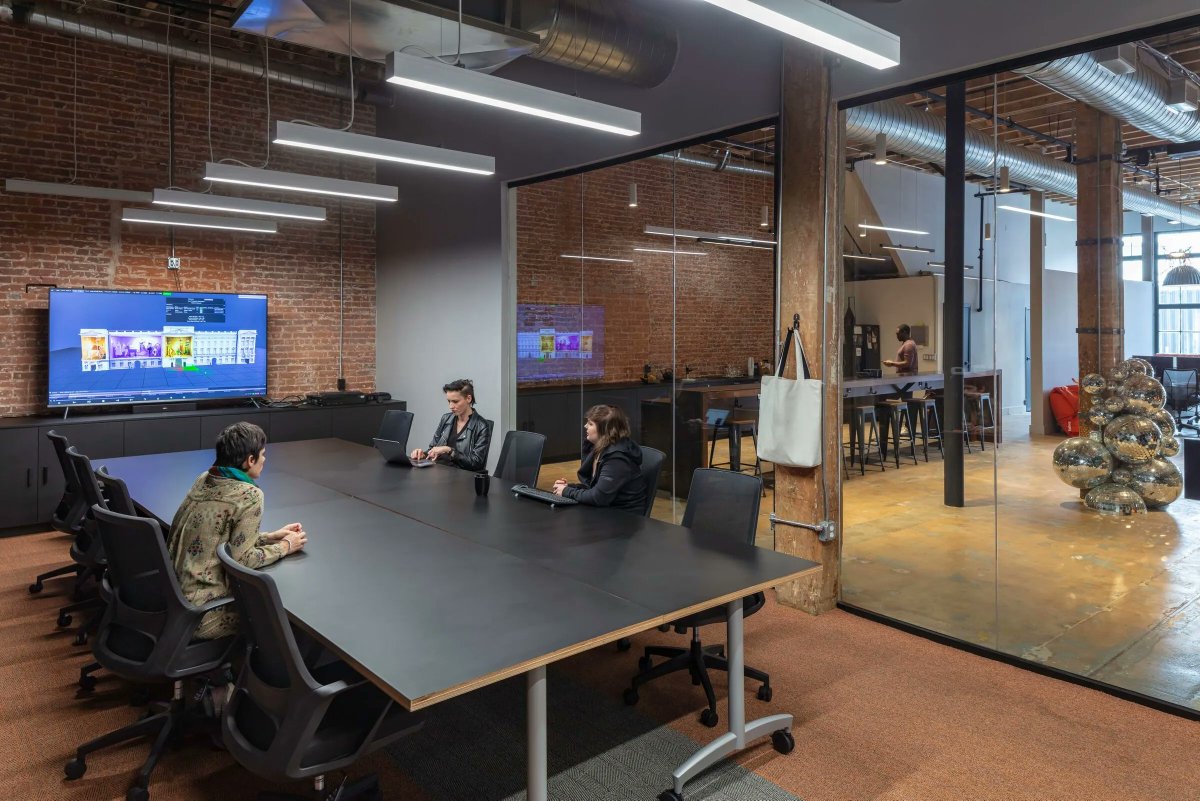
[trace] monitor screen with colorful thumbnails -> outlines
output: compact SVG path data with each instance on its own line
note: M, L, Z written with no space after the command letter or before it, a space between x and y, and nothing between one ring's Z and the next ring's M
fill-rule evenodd
M231 294L211 292L51 289L49 295L49 330L48 397L50 407L169 402L262 396L267 393L267 296L259 294Z
M596 305L560 304L518 304L517 315L517 383L533 383L583 379L590 380L604 378L604 307Z

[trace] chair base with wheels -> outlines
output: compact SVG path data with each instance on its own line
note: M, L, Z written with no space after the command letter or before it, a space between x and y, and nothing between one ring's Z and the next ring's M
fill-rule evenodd
M313 776L312 792L307 794L293 793L283 793L275 791L263 791L258 794L257 801L382 801L382 795L377 776L368 775L351 782L346 774L335 788L327 789L326 775Z

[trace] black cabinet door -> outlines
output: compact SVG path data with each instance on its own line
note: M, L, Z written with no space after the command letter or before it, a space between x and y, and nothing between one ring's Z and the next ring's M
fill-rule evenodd
M37 428L15 428L0 430L0 485L3 489L4 500L0 505L0 528L28 525L37 522L38 490L37 484L38 462Z
M62 497L65 486L65 481L57 456L51 443L46 437L46 433L53 430L67 437L69 444L91 459L103 459L124 456L124 423L117 421L108 422L78 423L56 426L42 426L37 429L39 464L37 480L38 488L38 522L48 522Z
M129 456L197 450L202 449L200 417L172 417L157 419L132 420L124 423L124 455Z
M210 415L201 417L201 448L215 447L215 440L224 428L237 422L247 422L257 425L265 431L269 442L271 441L270 414L264 410L233 415Z
M359 406L336 407L330 410L331 418L331 432L333 437L364 445L371 446L379 431L384 414L389 409L402 409L404 404L370 404Z
M311 439L328 438L332 436L331 410L327 409L295 409L272 411L270 415L271 420L270 439L275 442L281 442Z

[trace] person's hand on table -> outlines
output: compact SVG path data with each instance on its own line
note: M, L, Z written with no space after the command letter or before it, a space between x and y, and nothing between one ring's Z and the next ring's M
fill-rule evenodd
M286 543L288 549L287 554L291 554L304 548L307 542L307 535L301 524L297 522L288 524L281 528L265 535L268 541L274 543L281 542Z
M427 458L428 454L423 450L418 447L411 452L410 457L412 460L416 460L418 461Z
M552 490L555 495L562 496L565 489L568 485L568 481L565 479L557 479L553 485Z
M443 445L444 446L437 446L429 450L427 454L428 458L436 461L443 457L447 456L454 451L451 447Z

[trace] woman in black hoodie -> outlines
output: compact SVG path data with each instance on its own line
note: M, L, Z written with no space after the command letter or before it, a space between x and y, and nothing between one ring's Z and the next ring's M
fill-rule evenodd
M641 473L642 454L639 445L630 439L630 424L624 412L617 407L606 405L597 405L588 410L585 423L586 440L593 446L582 463L577 475L580 483L569 483L567 479L558 479L552 490L557 494L588 505L617 508L643 514L647 497L647 488Z

